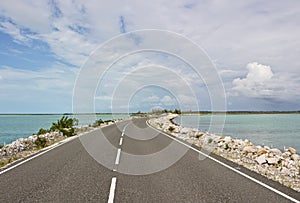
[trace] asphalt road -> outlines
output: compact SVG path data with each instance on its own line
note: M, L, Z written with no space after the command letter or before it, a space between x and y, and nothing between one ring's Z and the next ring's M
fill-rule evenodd
M43 154L0 175L0 202L128 202L288 202L300 200L299 193L252 172L242 167L238 168L242 173L252 177L268 185L272 189L267 188L248 178L230 169L230 167L237 168L237 165L214 155L211 156L230 166L229 168L211 159L200 156L197 150L193 150L165 135L147 126L146 119L136 119L132 122L126 121L97 130L75 139ZM288 196L287 198L273 191L274 189L282 192Z

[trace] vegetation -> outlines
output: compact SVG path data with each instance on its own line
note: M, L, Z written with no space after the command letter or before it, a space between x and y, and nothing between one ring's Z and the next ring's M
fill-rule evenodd
M195 137L198 138L202 137L204 134L202 133L198 133L198 135L197 133Z
M225 149L225 150L229 149L229 146L226 142Z
M103 123L105 122L101 119L99 119L95 121L92 125L92 127L98 127Z
M213 139L211 138L209 138L208 142L209 144L212 143Z
M166 109L161 110L163 109L152 109L152 112L151 113L155 114L170 113L181 114L181 110L177 109L176 109L173 111L169 109L170 110Z
M46 146L47 142L46 138L38 136L37 137L37 138L35 142L35 143L38 149L39 148L44 148Z
M171 126L167 129L171 132L175 130L176 129L172 126Z
M0 144L0 149L4 147L2 146L4 145Z
M50 131L46 129L40 128L37 134L38 135L45 134L49 132Z
M177 109L175 109L174 112L176 114L181 114L181 110Z
M68 137L75 135L75 131L74 126L77 125L78 125L78 119L74 118L68 118L67 116L63 116L62 118L55 123L52 123L52 125L50 129L51 131L55 131L57 130L63 133L63 135L67 136Z

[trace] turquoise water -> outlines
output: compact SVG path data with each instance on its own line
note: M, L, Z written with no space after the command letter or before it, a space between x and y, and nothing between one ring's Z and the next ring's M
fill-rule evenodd
M24 138L29 136L37 132L40 128L49 129L54 121L55 122L64 115L0 115L0 144L9 143L19 138ZM80 115L75 117L79 119L79 125L84 125L93 123L97 119L107 120L124 118L129 116L124 114L116 115L111 115L105 114L103 115L97 115L96 117L93 115Z
M216 129L222 128L222 115L215 115L219 122L215 122L211 127L210 125L211 119L211 115L205 115L201 116L197 115L184 115L175 119L175 122L184 125L182 126L197 128L202 131L206 131L218 134L228 135L234 138L245 139L249 139L253 143L257 145L266 145L272 147L276 147L283 150L284 146L287 147L292 147L296 149L299 154L300 152L300 114L241 114L237 115L226 115L224 128L222 133L218 132L219 133L214 132L213 125L216 125Z

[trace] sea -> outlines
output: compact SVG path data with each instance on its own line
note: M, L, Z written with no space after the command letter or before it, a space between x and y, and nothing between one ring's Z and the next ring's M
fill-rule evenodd
M296 149L298 154L300 151L300 114L237 114L213 115L205 114L207 115L183 115L173 120L177 123L187 127L196 128L202 131L226 136L230 136L233 138L241 139L245 140L246 139L250 140L253 144L263 146L275 147L281 150L288 147L292 147Z
M231 136L232 138L247 139L256 145L275 147L281 150L288 147L294 147L300 154L300 114L228 114L226 115L214 115L213 117L210 115L184 115L177 117L174 121L183 126L196 128L202 131L227 136ZM0 144L7 144L19 138L25 138L33 134L38 132L40 128L49 129L54 121L55 122L63 116L62 114L57 114L53 115L0 115ZM79 125L85 125L93 123L97 119L107 120L125 118L130 116L126 114L117 114L112 115L108 114L98 114L96 115L78 115L74 116L79 120Z
M38 132L40 128L49 129L54 121L55 122L65 115L60 114L40 115L0 115L0 145L8 144L14 141L19 138L24 138L28 137L33 134ZM103 121L108 120L126 118L130 116L126 114L100 114L94 115L88 114L86 115L80 115L72 116L67 116L71 118L76 117L79 121L79 125L86 125L91 124L97 119L102 119Z

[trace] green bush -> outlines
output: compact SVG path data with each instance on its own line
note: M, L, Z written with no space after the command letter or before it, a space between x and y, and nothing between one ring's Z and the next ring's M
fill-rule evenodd
M4 147L2 146L4 145L0 144L0 149Z
M198 133L198 135L197 133L195 137L198 138L202 137L203 135L203 133Z
M172 132L176 129L172 126L170 126L169 129L170 132Z
M62 118L55 123L52 123L52 125L50 129L51 131L55 131L57 130L63 133L63 135L67 136L68 137L75 135L75 128L74 130L73 126L78 124L78 119L72 118L68 118L67 116L63 116Z
M208 142L209 144L212 143L213 139L211 138L209 138Z
M176 129L172 126L171 126L167 129L171 132L175 130Z
M229 146L226 142L225 149L225 150L229 149Z
M98 127L103 123L105 122L101 119L99 119L95 121L92 125L92 127Z
M40 128L37 134L38 135L45 134L49 132L50 131L42 128Z
M181 114L181 110L177 109L175 109L174 112L176 114Z
M39 148L44 148L45 147L47 142L46 138L37 136L37 139L35 141L36 146Z

